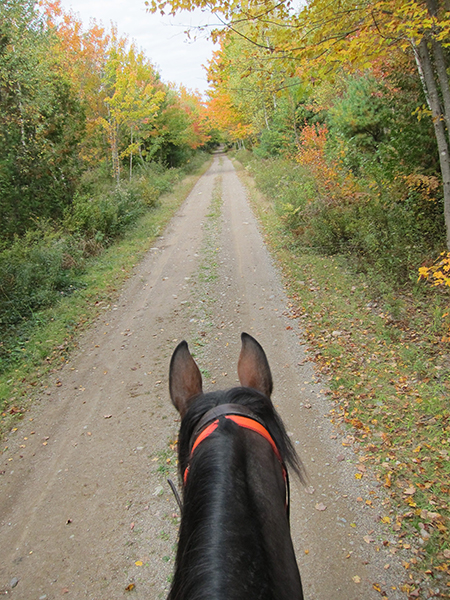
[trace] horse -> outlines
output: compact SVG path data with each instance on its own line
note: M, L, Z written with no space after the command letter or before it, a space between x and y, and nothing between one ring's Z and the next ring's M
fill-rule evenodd
M203 393L201 373L184 340L178 344L171 358L169 377L170 397L181 417L178 445L178 466L182 484L181 519L174 574L168 600L303 600L301 580L290 533L289 516L289 485L287 464L302 481L303 471L301 464L270 398L273 386L268 360L261 345L249 334L241 333L242 346L238 362L238 375L241 386L227 390Z

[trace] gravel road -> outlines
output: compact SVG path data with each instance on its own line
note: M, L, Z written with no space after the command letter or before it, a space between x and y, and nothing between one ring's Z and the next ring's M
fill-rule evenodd
M271 366L275 388L273 399L306 468L308 479L306 488L293 480L291 518L294 543L307 600L381 600L383 591L389 599L406 598L397 588L405 578L400 556L388 550L389 533L381 523L383 494L354 451L351 438L333 428L328 418L330 406L323 381L317 381L296 321L291 318L282 280L267 251L233 164L225 155L218 155L145 259L138 266L115 304L105 307L103 316L80 338L79 349L45 387L39 399L7 441L0 468L0 593L19 600L89 599L101 600L166 598L171 576L179 517L178 507L163 474L166 470L175 473L173 445L180 424L168 397L167 381L170 356L177 343L186 338L204 374L204 389L224 388L237 385L236 369L241 331L247 331L263 345Z

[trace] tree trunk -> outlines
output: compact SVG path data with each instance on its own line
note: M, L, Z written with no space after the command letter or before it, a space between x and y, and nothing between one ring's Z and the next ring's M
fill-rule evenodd
M269 125L267 113L265 105L263 106L265 122L267 130L271 131L270 130L270 126Z
M118 152L118 124L114 119L113 126L113 166L114 176L116 180L116 184L119 185L120 181L120 164Z
M23 148L26 148L25 132L24 123L23 111L22 98L22 92L20 82L17 83L18 95L18 103L20 118L21 140L21 141Z
M443 182L444 204L444 213L446 232L447 247L450 251L450 156L448 139L446 133L444 117L440 102L437 84L430 55L426 38L424 36L418 46L414 46L414 52L419 72L420 77L424 90L428 105L431 111L432 115L434 129L438 147L440 165Z
M129 174L129 180L131 183L132 175L132 164L133 154L131 149L130 153L130 157ZM131 126L130 131L130 143L132 146L133 142L133 130Z
M435 29L432 33L432 40L431 38L433 56L442 96L443 111L447 130L447 140L449 140L450 134L450 89L449 80L447 72L447 66L442 44L436 37L439 32L439 27L435 27ZM438 6L436 0L426 0L428 11L431 16L436 19L438 18Z
M448 134L450 134L450 87L446 67L445 57L443 51L442 44L433 38L432 45L436 68L439 80L443 103L444 112L444 116Z
M296 119L296 109L295 102L290 92L289 94L289 98L291 105L292 111L293 127L295 139L295 142L298 149L300 149L300 145L301 146L299 137Z

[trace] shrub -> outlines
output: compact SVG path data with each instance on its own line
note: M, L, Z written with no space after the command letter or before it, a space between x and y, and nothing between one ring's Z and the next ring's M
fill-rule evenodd
M146 203L150 206L153 206L161 194L170 192L173 188L174 183L178 180L180 175L179 170L175 169L168 169L159 163L153 162L142 164L139 168L138 173L139 175L136 182L141 193L152 201Z
M64 226L73 233L77 232L90 241L105 244L124 234L127 229L136 222L145 211L155 206L161 194L171 191L174 184L180 177L180 169L167 169L156 162L140 164L135 170L135 175L131 181L123 181L117 186L106 180L97 169L92 175L85 174L78 192L75 196L71 207L66 212Z
M22 238L16 237L10 247L0 252L0 324L7 324L14 323L31 315L34 311L52 304L61 294L69 293L75 289L75 273L82 263L82 258L76 239L69 235L64 235L50 228L46 223L36 230L28 231Z
M439 233L440 220L438 216L427 218L420 217L417 205L404 202L383 202L376 198L367 198L357 203L345 205L326 206L315 203L316 211L310 210L310 217L306 240L312 247L329 254L343 253L352 255L352 261L360 271L376 273L390 280L394 285L407 283L416 279L418 268L426 257L435 252L442 242L442 237Z
M78 232L88 238L92 238L100 242L107 242L123 234L129 226L135 222L146 210L148 202L155 203L147 195L144 199L139 192L139 183L135 187L120 185L114 189L97 197L76 195L70 210L66 216L65 225L71 232Z
M301 158L302 164L284 159L254 160L249 152L237 155L254 177L258 187L272 203L287 228L294 232L299 244L327 254L347 254L356 269L383 277L395 286L417 280L417 270L427 256L436 253L443 243L444 228L441 202L433 182L428 179L400 180L399 185L403 195L396 193L397 199L382 200L376 192L358 190L353 178L345 179L345 175L328 166L324 162L320 132L308 130L306 134L306 144ZM339 185L343 179L346 185Z

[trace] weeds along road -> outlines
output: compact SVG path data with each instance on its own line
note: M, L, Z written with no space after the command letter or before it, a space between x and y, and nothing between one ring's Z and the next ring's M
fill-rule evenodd
M281 280L270 259L232 163L226 156L216 156L210 170L201 178L157 244L138 267L120 297L80 340L79 350L50 383L46 391L9 439L2 459L0 483L0 593L22 600L80 599L113 600L129 597L154 600L166 597L173 568L179 511L165 478L168 471L176 479L174 444L179 426L178 416L169 399L167 385L169 358L178 341L186 338L203 372L205 390L237 385L236 368L242 330L254 335L265 348L272 370L275 388L273 398L307 470L308 484L305 489L293 480L291 518L293 538L307 600L380 600L380 589L389 599L405 597L397 590L401 582L395 556L388 554L382 543L389 535L379 523L381 498L370 476L355 480L359 459L326 419L330 406L304 352L301 333L289 317ZM356 500L373 489L372 506Z

